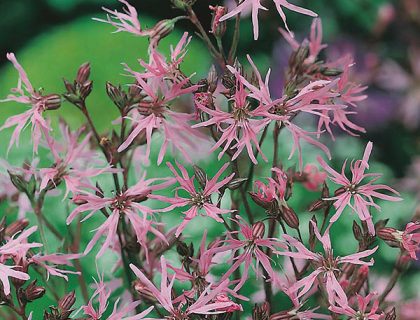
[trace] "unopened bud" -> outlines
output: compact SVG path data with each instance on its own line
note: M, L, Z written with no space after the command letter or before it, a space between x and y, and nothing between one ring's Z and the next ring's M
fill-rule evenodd
M176 8L184 10L188 7L189 7L193 6L196 2L198 0L171 0L172 3Z
M73 310L71 309L74 304L76 300L75 291L72 291L59 300L58 305L58 309L60 310L62 317L62 318L67 319L67 318L71 313Z
M117 87L110 83L111 82L106 82L106 91L108 95L111 100L117 107L121 109L125 107L125 95L122 91L120 86Z
M143 300L150 303L154 303L158 301L157 300L155 296L151 290L139 280L138 279L133 282L133 286L134 290L138 293L139 297Z
M390 311L386 312L385 316L385 320L396 320L397 318L396 312L396 308L394 306Z
M356 240L360 241L359 242L363 240L363 233L361 228L357 223L356 221L353 221L353 227L352 225L353 233L353 234Z
M10 237L23 230L29 225L29 220L27 219L20 219L18 220L13 222L5 228L5 235L9 237Z
M335 189L334 196L338 196L346 192L346 188L344 187L340 187L342 188L338 188L336 191Z
M8 170L8 173L12 183L20 192L26 192L27 190L27 183L24 179L22 175L15 173L12 172Z
M180 240L177 244L176 249L179 255L183 256L184 257L190 257L190 248L185 242L181 241Z
M317 239L315 233L314 225L317 225L317 220L315 216L314 215L309 223L309 241L310 249L312 250L315 248L316 240Z
M252 233L253 237L259 239L263 237L265 233L265 226L263 222L261 221L260 221L256 223L252 226Z
M90 68L90 63L86 62L79 67L77 74L76 80L79 84L83 84L89 79L91 67Z
M91 80L82 84L79 90L80 94L80 97L84 100L88 97L91 92L93 88L93 82Z
M46 292L45 288L41 287L36 284L36 279L29 284L23 292L24 296L24 299L29 302L31 302L42 297L45 293Z
M322 196L323 200L325 198L329 198L330 194L329 188L328 187L326 183L324 181L322 191Z
M216 68L213 64L210 69L207 78L208 86L208 91L212 93L215 92L215 91L217 87L218 77L217 73Z
M239 188L243 183L244 182L248 180L247 178L234 178L236 179L232 179L226 186L227 188L231 190L235 190Z
M293 209L289 207L283 207L282 213L282 217L283 219L289 227L290 227L297 230L299 227L299 219L297 215Z
M252 320L269 320L270 318L270 306L268 302L264 302L263 304L259 305L255 305L253 309Z
M72 198L72 202L77 205L82 205L88 203L88 201L81 197L82 196L76 195Z
M227 8L223 6L209 6L210 10L212 10L213 11L212 16L211 31L210 32L217 38L222 38L226 31L227 26L226 21L220 21L220 20L227 12Z
M322 200L316 200L309 206L308 211L311 212L317 211L326 207L326 201Z
M56 94L51 94L49 95L43 96L45 106L45 110L55 110L61 107L61 99L60 95Z
M319 71L325 76L332 77L338 76L343 73L343 71L339 69L335 68L323 68Z
M181 19L183 19L183 17L176 17L178 18L170 19L165 19L158 22L151 30L150 36L151 42L157 45L161 39L165 38L167 36L174 30L175 24L175 23Z
M200 167L196 165L194 165L193 168L195 176L197 179L197 180L202 188L205 188L207 181L207 175L204 170Z

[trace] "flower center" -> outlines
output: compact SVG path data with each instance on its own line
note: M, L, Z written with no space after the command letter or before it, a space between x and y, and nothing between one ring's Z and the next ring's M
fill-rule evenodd
M205 204L210 202L210 198L207 196L206 196L201 192L192 196L191 200L191 204L200 208L202 208Z
M357 192L357 185L353 184L352 184L348 186L347 186L345 190L353 195L355 195Z

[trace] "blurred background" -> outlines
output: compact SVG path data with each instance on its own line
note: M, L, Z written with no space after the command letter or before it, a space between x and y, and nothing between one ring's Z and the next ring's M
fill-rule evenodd
M382 217L391 217L392 226L400 227L413 217L420 193L420 0L313 0L297 1L292 2L317 12L322 19L324 30L324 43L328 44L325 55L325 59L348 53L353 54L356 64L353 71L354 79L370 87L366 90L369 98L360 104L355 121L367 129L367 133L359 139L340 135L331 149L337 165L345 158L359 157L368 141L374 141L373 172L383 172L385 181L403 193L404 201L398 204L383 204ZM17 80L17 75L6 59L6 52L15 52L19 61L25 68L35 87L41 87L50 93L64 93L62 78L73 79L79 65L87 61L92 62L92 78L94 82L94 92L89 99L94 120L101 130L106 130L117 115L116 110L112 110L104 89L106 80L116 84L129 82L123 74L122 62L135 66L137 58L146 58L148 40L123 33L114 34L111 26L92 21L91 17L103 17L101 6L121 10L121 4L113 0L0 0L0 10L3 14L0 20L0 98L5 97ZM251 19L243 19L239 49L242 57L250 53L261 70L272 68L272 95L281 96L283 73L291 50L277 30L282 24L275 10L260 13L260 38L258 42L253 41ZM159 20L176 16L180 12L171 8L170 0L130 0L131 5L136 6L143 26L152 26ZM204 47L197 38L192 41L184 68L185 73L204 75L211 64L211 60ZM286 11L289 25L299 40L307 36L311 22L310 18ZM419 282L418 267L414 265L404 279L405 287L401 290L403 298L410 299L417 295ZM198 0L195 6L197 14L206 27L210 29L211 15L208 6L225 3L217 0ZM80 125L82 116L67 104L57 113L73 126ZM383 268L384 275L391 270L395 254L389 256L386 250L382 250L376 259ZM0 104L0 120L1 124L8 116L25 109L12 103ZM184 30L194 32L187 22L179 22L177 31L162 42L164 47L178 40ZM21 148L11 152L8 158L9 163L17 165L27 157L28 149ZM10 131L0 133L0 154L4 157ZM47 298L40 305L47 306L52 300ZM346 241L344 235L340 240L343 245ZM96 270L92 267L91 274L96 275ZM76 287L78 282L74 281L70 286Z

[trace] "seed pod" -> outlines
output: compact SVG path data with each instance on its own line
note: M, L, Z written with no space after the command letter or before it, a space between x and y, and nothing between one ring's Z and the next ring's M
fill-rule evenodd
M23 176L17 173L14 173L8 170L7 171L8 173L12 183L20 192L27 192L27 183L24 179Z
M61 311L66 312L64 311L69 311L74 304L76 300L75 291L72 291L64 296L59 300L58 307Z
M243 183L244 182L248 180L247 178L234 178L236 179L232 179L226 186L227 188L231 190L235 190L239 188Z

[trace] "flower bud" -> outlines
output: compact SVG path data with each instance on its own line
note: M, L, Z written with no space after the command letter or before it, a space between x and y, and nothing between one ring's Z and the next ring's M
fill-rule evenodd
M57 110L61 105L61 99L60 95L56 94L51 94L49 95L43 96L45 108L45 110Z
M184 10L188 7L189 7L193 6L196 2L198 0L171 0L172 3L175 7L176 8Z
M311 222L309 222L309 241L310 249L313 251L315 247L316 241L317 237L316 239L315 231L313 223L316 225L317 225L317 220L315 216L313 216L311 220Z
M159 21L150 31L150 35L149 33L151 43L153 43L153 45L157 45L161 39L165 38L167 36L174 30L175 24L179 20L185 18L183 17L177 17L173 19L166 19Z
M157 300L155 296L146 285L145 285L138 279L133 282L133 286L134 290L138 293L139 297L143 300L150 303L155 303L158 301Z
M23 297L26 301L31 302L42 297L45 293L47 291L43 287L36 285L36 281L38 280L34 280L22 291L23 293Z
M79 67L76 78L76 82L80 84L83 84L89 79L91 67L90 68L90 63L86 62Z
M27 192L27 183L24 179L23 176L17 173L14 173L8 170L7 171L8 173L12 183L20 192Z
M88 97L92 90L93 86L93 82L91 80L84 83L81 86L79 90L80 94L80 98L81 97L83 101L84 100Z
M321 68L320 72L321 72L322 75L329 77L333 77L341 75L343 72L342 70L335 68Z
M205 188L207 181L207 175L204 170L200 167L196 165L194 165L193 168L195 176L197 179L197 180L202 188Z
M268 302L264 302L263 304L259 305L255 305L253 309L252 320L269 320L270 318L270 306Z
M10 237L17 233L22 231L23 230L29 225L29 220L27 219L20 219L18 220L13 222L5 228L5 235L9 237Z
M73 291L67 294L59 300L58 307L59 309L63 311L67 311L71 309L71 308L74 304L76 300L75 291Z
M326 201L322 200L316 200L309 206L308 211L311 212L317 211L322 209L326 207Z
M256 222L258 223L253 224L252 229L252 234L254 238L259 239L263 237L265 233L265 226L263 222L262 221Z
M120 85L117 87L107 81L106 84L106 91L109 97L114 104L120 109L124 108L126 104L126 96L122 90Z
M282 217L283 219L289 227L290 227L297 230L299 227L299 219L297 215L293 209L288 207L283 207L282 213Z
M396 320L397 318L396 313L396 309L394 306L390 311L386 312L385 317L385 319L383 320Z
M390 227L385 227L380 229L377 232L377 236L381 239L388 242L396 242L396 246L398 246L398 240L395 235L399 232L395 229Z
M239 188L243 183L244 182L248 180L247 178L234 178L236 179L232 179L226 186L227 188L231 190L235 190Z
M357 223L356 221L353 221L353 227L352 225L353 232L355 239L359 241L359 242L363 240L363 233L361 228Z
M324 181L322 191L322 196L323 200L325 198L329 198L330 194L329 188L328 187L326 183Z
M218 77L217 70L216 72L216 67L213 65L212 65L209 71L207 78L208 86L209 86L208 90L209 92L214 93L217 87Z
M217 6L209 6L210 10L212 10L213 11L212 16L211 31L210 32L217 38L222 38L226 31L227 26L226 21L220 21L221 17L223 17L227 12L227 8L223 6Z

